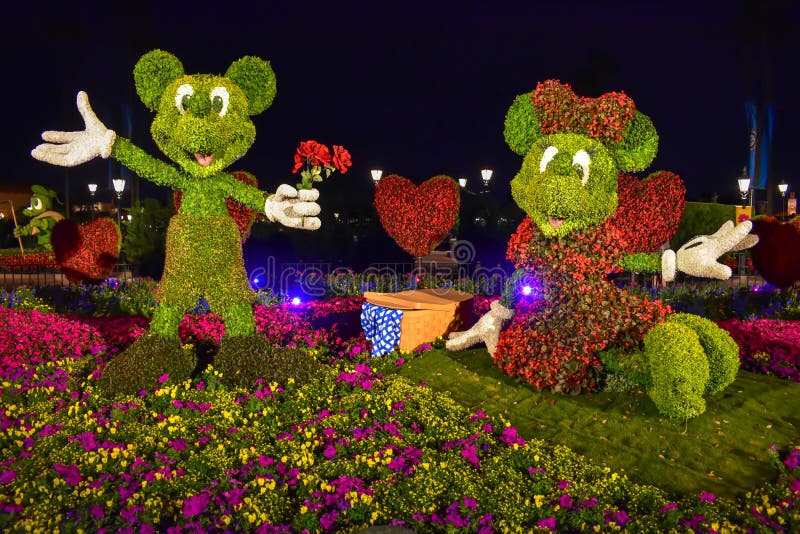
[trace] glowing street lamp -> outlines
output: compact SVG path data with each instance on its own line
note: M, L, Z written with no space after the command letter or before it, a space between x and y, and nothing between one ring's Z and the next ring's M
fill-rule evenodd
M383 171L379 169L372 169L371 172L372 179L375 185L376 186L377 186L382 176Z
M458 181L460 187L465 188L467 183L467 179L465 178L459 178Z
M89 193L91 198L91 209L92 219L94 219L94 215L95 207L94 200L98 185L95 183L89 183L88 186Z
M485 188L488 188L489 183L491 179L493 172L493 170L489 169L483 169L482 171L481 169L481 174L483 182Z
M781 194L782 198L784 202L784 214L788 219L788 206L786 200L786 194L788 190L789 186L784 180L777 186Z
M738 185L743 203L747 198L749 192L751 180L749 176L748 177L744 171L742 177L738 179Z

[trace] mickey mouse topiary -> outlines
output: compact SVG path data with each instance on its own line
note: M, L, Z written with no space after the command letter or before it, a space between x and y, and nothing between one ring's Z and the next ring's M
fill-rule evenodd
M524 156L521 169L510 184L513 197L527 215L509 242L508 255L517 268L501 300L468 331L451 334L446 348L456 351L483 340L500 368L540 388L562 393L577 393L599 387L604 369L600 357L604 350L613 350L615 361L628 352L634 362L647 362L656 398L678 397L656 404L670 416L691 417L705 410L702 398L709 380L708 360L721 369L709 391L728 384L730 347L711 343L716 326L678 320L645 337L671 314L670 307L620 291L607 277L625 265L645 269L660 265L664 281L672 281L677 270L691 275L725 279L731 275L730 268L715 261L725 252L751 247L758 239L749 234L751 223L726 223L715 235L693 238L677 251L657 252L677 228L683 206L684 189L677 175L661 171L639 180L623 173L644 170L656 156L658 137L650 119L637 110L631 98L616 91L597 98L578 98L568 85L551 79L539 84L534 92L516 97L505 120L505 139L514 152ZM674 337L692 333L681 339L687 355L698 355L705 364L705 374L691 366L674 366L666 361ZM701 385L667 394L664 379ZM618 361L617 368L635 367ZM502 326L513 317L505 331ZM670 369L669 377L660 370ZM526 294L538 297L534 302Z
M147 108L156 112L151 128L152 136L159 148L174 164L169 164L156 159L103 125L91 109L86 93L78 92L77 105L85 123L85 130L77 132L43 132L42 138L45 142L31 151L34 158L56 165L74 166L97 157L114 158L140 176L158 184L182 191L179 211L171 218L167 232L164 274L157 290L157 305L150 328L150 336L139 339L129 350L141 355L163 349L164 343L155 338L169 338L175 353L179 352L177 329L183 316L203 297L222 316L226 326L226 337L246 336L255 333L252 304L255 296L249 285L243 262L239 229L229 215L226 200L230 198L252 210L264 210L267 218L293 228L316 230L320 225L317 189L298 191L286 184L279 186L275 194L269 196L225 171L229 165L244 155L255 140L255 127L250 118L270 106L276 93L275 76L269 63L257 57L247 56L234 62L223 76L207 74L186 75L180 60L170 53L156 49L144 55L133 68L137 93ZM224 339L219 351L226 351Z

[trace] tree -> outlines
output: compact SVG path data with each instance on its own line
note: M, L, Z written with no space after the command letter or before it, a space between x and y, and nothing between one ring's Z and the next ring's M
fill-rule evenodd
M128 261L137 267L137 273L141 276L149 276L156 279L160 278L164 267L166 231L170 217L173 215L173 209L171 204L163 204L157 200L148 197L143 202L135 204L129 212L131 220L126 223L126 229L123 244L123 251Z

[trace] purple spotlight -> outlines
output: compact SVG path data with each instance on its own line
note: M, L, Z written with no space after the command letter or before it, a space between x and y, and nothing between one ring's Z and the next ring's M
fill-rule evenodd
M522 294L526 296L527 296L531 295L532 291L532 287L529 285L525 285L522 289Z
M291 299L291 304L294 306L299 306L302 302L300 298L299 297L295 297Z

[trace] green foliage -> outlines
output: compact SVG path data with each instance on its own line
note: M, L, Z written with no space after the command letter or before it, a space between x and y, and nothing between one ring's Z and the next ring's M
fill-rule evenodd
M243 91L247 98L249 115L255 115L261 113L271 105L276 94L276 78L269 62L253 56L246 56L231 64L224 76L230 79Z
M178 318L195 306L200 297L204 297L213 311L220 313L227 322L226 311L229 307L246 307L247 318L251 326L248 333L254 332L251 306L255 297L249 285L242 257L238 229L227 214L223 217L206 217L202 218L175 214L170 221L166 244L166 255L165 274L157 291L156 300L173 309ZM177 322L162 323L154 320L150 328L153 333L166 336L177 336ZM235 329L233 324L228 329Z
M28 286L17 286L13 291L0 290L0 306L11 308L18 310L36 310L40 312L47 313L55 311L53 305L45 299L38 295L35 288Z
M692 238L699 235L710 235L717 231L726 221L735 220L735 206L711 203L687 202L678 228L670 243L671 248L676 250Z
M612 157L598 140L576 134L552 134L534 144L523 161L522 167L511 183L512 196L517 203L533 220L546 237L564 236L599 224L613 214L617 206L617 172ZM573 157L580 149L590 154L589 175L585 185L581 184L584 170L572 164ZM540 172L540 165L544 152L550 146L555 146L558 150L557 156L551 160L544 172ZM549 217L564 219L564 223L557 227L550 226Z
M153 50L143 55L136 64L134 68L134 80L137 93L144 104L151 112L156 110L167 86L175 80L183 76L184 72L183 66L179 59L172 54L161 50Z
M120 285L118 295L120 313L123 315L134 316L140 316L148 318L152 318L155 308L155 300L156 282L150 278L138 278Z
M267 383L276 382L285 386L291 377L297 385L305 384L320 372L321 366L314 358L303 350L298 348L270 346L262 335L249 335L251 336L224 337L220 344L219 350L214 359L214 368L222 373L221 381L230 387L252 388L258 379L262 379Z
M637 273L661 273L661 259L660 254L642 253L635 253L633 254L627 254L623 256L620 262L620 265L625 271Z
M197 365L197 359L190 347L182 347L177 339L148 335L144 335L140 337L123 352L114 356L105 367L98 382L99 387L107 394L112 395L124 394L133 395L142 390L151 391L157 388L167 375L170 380L180 382L190 378Z
M623 133L624 137L618 143L611 143L607 145L615 160L617 167L620 171L631 172L644 170L650 164L657 154L659 137L650 118L636 110L633 119Z
M523 156L527 153L537 139L542 136L540 124L536 116L531 93L526 93L517 96L507 112L505 120L504 135L506 142L512 150L517 154Z
M136 204L129 212L133 218L127 223L126 234L123 243L123 250L128 261L138 266L140 275L160 279L163 268L165 251L166 230L173 211L171 205L165 205L154 199L148 198L140 204Z
M737 344L728 333L706 318L691 314L679 313L668 317L667 321L689 326L696 334L708 360L709 372L709 379L705 389L706 394L713 394L723 390L734 381L740 367L739 348Z
M688 419L704 413L706 406L703 397L709 378L709 364L697 335L690 327L674 322L666 322L658 325L645 335L644 342L648 365L650 369L653 386L648 393L658 410L667 417Z
M640 351L630 351L626 352L619 349L610 349L599 353L598 355L608 374L606 378L607 383L606 390L629 391L645 390L653 387L646 354ZM609 384L615 384L619 389L609 388Z

